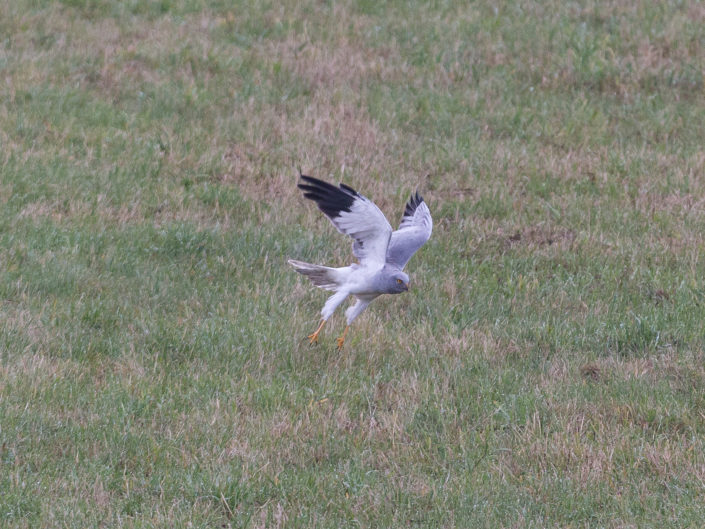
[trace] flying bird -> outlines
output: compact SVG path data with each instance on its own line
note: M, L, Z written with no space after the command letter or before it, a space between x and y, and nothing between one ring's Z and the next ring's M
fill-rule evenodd
M337 187L321 180L300 174L301 182L297 185L304 193L304 197L313 200L321 211L329 218L338 231L353 238L352 251L359 262L345 267L335 268L302 262L291 259L287 261L298 272L308 277L315 286L334 292L321 309L322 320L316 330L308 336L310 344L316 344L323 326L342 302L350 295L356 297L356 303L346 310L347 324L343 333L337 340L338 350L342 349L349 327L374 299L383 294L399 294L409 290L409 276L402 271L410 258L431 236L433 223L429 209L418 191L412 195L406 205L399 228L394 232L385 216L374 203L350 187L342 183Z

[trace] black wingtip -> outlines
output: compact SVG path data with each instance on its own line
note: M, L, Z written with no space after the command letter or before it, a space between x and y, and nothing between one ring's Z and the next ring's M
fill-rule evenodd
M409 200L406 205L404 213L404 216L413 216L418 206L424 201L423 197L419 193L417 189L414 194L411 195Z
M333 219L339 216L341 211L349 212L358 194L354 189L341 183L339 187L310 176L300 174L300 178L304 182L297 185L304 193L304 197L316 202L320 210L330 218Z
M349 186L341 182L339 185L340 188L353 194L354 195L359 196L359 195L356 190Z

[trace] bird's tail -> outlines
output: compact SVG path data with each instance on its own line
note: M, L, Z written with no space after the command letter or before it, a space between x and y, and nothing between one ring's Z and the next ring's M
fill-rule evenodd
M308 277L314 285L327 290L336 291L339 285L336 279L336 269L324 266L312 264L291 259L287 261L297 272Z

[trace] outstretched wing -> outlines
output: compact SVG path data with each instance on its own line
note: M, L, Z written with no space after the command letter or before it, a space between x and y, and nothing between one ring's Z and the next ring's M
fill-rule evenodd
M408 201L398 230L393 232L388 246L386 258L387 263L403 269L406 264L413 255L431 236L433 223L429 209L421 196L416 192Z
M352 188L341 183L339 188L311 176L300 175L303 182L297 186L304 191L304 197L315 201L320 209L332 222L339 232L348 235L354 239L353 252L363 266L382 267L385 263L388 246L392 232L391 226L384 215L374 203L358 193Z

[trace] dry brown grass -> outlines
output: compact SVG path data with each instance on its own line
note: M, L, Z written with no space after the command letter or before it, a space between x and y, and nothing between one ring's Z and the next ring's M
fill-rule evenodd
M357 188L373 189L365 192L371 196L380 186L367 176L385 151L385 142L364 109L354 103L341 102L334 104L328 101L317 101L302 110L301 116L293 118L277 113L268 113L261 115L256 129L247 134L255 140L249 145L235 144L228 147L223 156L224 172L219 178L222 182L234 182L246 197L291 202L291 189L296 180L296 164L300 164L302 172L323 178L330 178L331 173L345 174L347 168L354 168ZM292 162L290 171L273 171L262 174L262 164L266 162L262 154L282 148L286 158ZM322 166L311 161L322 159L331 161Z
M703 446L702 266L705 156L699 147L703 57L698 41L705 10L697 5L610 2L491 4L284 3L263 8L213 5L194 13L194 2L124 3L108 1L0 5L0 23L10 36L4 42L0 151L4 293L1 323L0 406L0 507L17 527L90 525L232 527L342 526L517 527L680 527L702 520ZM299 166L305 174L350 185L375 201L395 225L409 193L418 187L430 204L435 221L433 238L409 265L414 293L377 301L353 326L342 354L333 345L343 326L340 313L327 326L318 349L304 344L325 298L285 267L285 258L316 251L316 261L339 266L350 262L350 245L296 189Z

